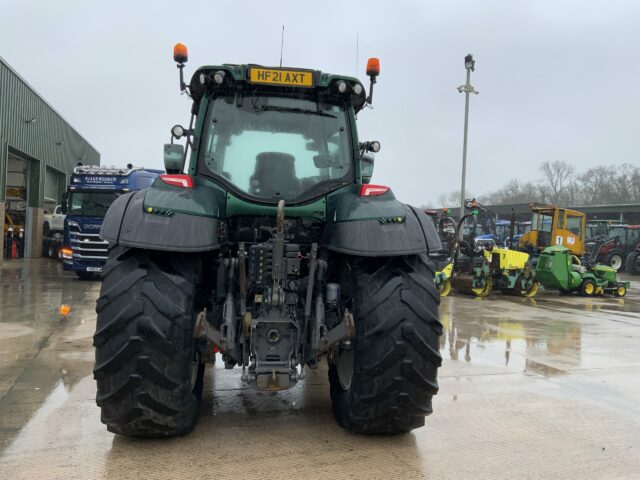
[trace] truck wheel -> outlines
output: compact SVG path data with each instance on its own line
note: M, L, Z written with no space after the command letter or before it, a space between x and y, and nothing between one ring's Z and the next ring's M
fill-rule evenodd
M199 261L186 255L166 252L151 252L114 246L104 269L101 294L97 301L97 326L94 338L96 353L94 376L97 382L97 403L101 410L101 420L111 432L130 436L159 437L179 435L189 432L197 422L204 369L192 337L194 322L196 286L200 279Z
M95 276L95 274L91 272L81 271L77 271L75 272L79 279L84 280L92 280Z
M627 258L626 265L626 272L633 274L640 274L640 257L637 252L632 252L634 253L629 254Z
M618 251L614 251L609 253L605 256L603 260L603 264L612 268L617 272L621 270L624 265L624 262L622 253Z
M579 289L580 295L585 296L594 296L596 291L596 286L594 281L589 279L585 279L581 284Z
M424 425L424 417L432 413L432 396L438 392L437 371L442 361L439 351L439 338L443 329L438 317L439 295L434 283L434 270L425 255L371 260L358 259L351 264L350 276L344 275L343 285L348 287L345 292L353 298L353 311L356 328L356 337L352 343L334 354L329 363L329 379L333 412L339 424L350 431L371 434L396 434L406 432Z

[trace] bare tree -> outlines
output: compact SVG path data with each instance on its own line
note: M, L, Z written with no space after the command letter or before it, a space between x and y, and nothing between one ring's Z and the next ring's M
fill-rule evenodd
M567 162L561 161L547 162L541 163L540 170L543 175L543 184L546 188L546 193L548 197L546 200L552 203L560 203L569 199L565 198L567 188L575 172L575 167Z
M439 205L443 207L459 207L460 199L460 190L456 190L458 191L453 191L448 193L439 195L438 200ZM465 198L473 198L472 193L467 190L466 193Z
M534 183L530 182L523 183L519 180L514 178L507 183L504 187L479 197L479 202L489 205L494 205L514 203L527 203L533 201L543 201L540 197L539 188Z
M577 174L574 166L563 161L543 162L540 167L543 177L535 182L524 182L516 178L510 180L503 187L477 197L480 202L487 205L494 205L535 202L544 202L567 206L619 204L640 203L640 166L626 164L611 166L601 166L590 168ZM457 207L459 200L459 190L438 196L438 203L442 206ZM473 198L471 193L467 192L466 198Z

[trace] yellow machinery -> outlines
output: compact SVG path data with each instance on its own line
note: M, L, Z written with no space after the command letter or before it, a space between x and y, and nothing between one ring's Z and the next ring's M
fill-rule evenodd
M541 205L531 204L532 213L531 230L523 235L519 241L519 249L536 255L549 246L560 245L569 249L576 256L581 257L585 251L585 241L586 215L581 212L551 205Z
M484 251L485 258L489 264L492 279L494 285L505 293L513 293L525 297L533 297L538 293L539 286L534 277L534 273L529 263L529 254L505 248L492 248L494 249Z
M449 263L440 271L436 272L435 277L435 281L441 297L444 297L449 295L451 291L451 283L450 279L452 272L453 267L453 263Z
M482 250L481 255L466 260L452 276L451 283L457 291L479 297L487 297L494 287L505 293L514 294L525 297L534 297L538 291L538 284L535 279L533 271L529 263L529 254L508 249L495 247Z

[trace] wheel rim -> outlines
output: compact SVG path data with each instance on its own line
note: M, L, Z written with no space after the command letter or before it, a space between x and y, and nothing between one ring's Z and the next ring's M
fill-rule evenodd
M625 296L626 292L626 288L624 286L620 286L618 289L618 296L623 297L621 296Z
M341 348L336 364L336 368L340 385L343 390L348 390L351 385L353 376L354 364L354 350L352 349L342 350Z
M610 264L611 268L615 269L617 272L622 266L622 257L619 255L614 255L611 257Z
M194 354L194 358L191 363L190 377L190 381L191 389L194 390L198 379L198 374L200 366L200 354L197 350Z
M594 291L594 285L591 283L587 283L586 285L585 283L584 291L586 295L593 295Z
M534 297L537 293L539 289L539 285L537 281L533 281L529 287L530 288L523 287L520 292L521 296L529 298Z
M492 282L490 278L487 278L485 285L482 287L476 288L472 288L473 293L478 297L486 297L490 293L492 285Z
M442 281L439 286L440 296L443 297L448 296L451 291L451 284L449 280L448 279L443 281Z

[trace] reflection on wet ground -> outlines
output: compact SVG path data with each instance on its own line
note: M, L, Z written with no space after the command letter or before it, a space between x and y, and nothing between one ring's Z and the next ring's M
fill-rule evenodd
M441 318L446 330L440 341L444 362L440 375L441 390L426 427L400 437L363 437L347 433L335 424L331 412L325 368L310 373L305 381L287 392L260 393L242 386L239 371L210 368L207 373L202 415L194 433L180 438L148 441L110 435L100 422L94 399L92 335L95 323L94 306L100 284L78 280L51 260L26 260L0 265L0 478L318 478L555 478L638 478L640 469L640 312L640 289L634 285L625 299L561 297L550 291L532 300L501 296L481 299L453 296L442 301ZM72 305L71 315L63 318L56 312L61 303Z

